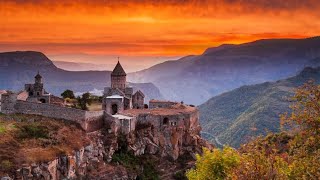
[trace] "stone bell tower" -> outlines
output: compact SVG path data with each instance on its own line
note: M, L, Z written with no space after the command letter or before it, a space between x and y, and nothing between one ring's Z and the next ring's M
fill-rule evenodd
M126 75L127 75L124 70L119 61L118 59L118 62L113 71L111 74L111 88L117 88L123 91L126 89Z

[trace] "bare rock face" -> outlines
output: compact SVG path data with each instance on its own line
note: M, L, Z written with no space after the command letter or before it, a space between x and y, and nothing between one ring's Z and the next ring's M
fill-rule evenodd
M169 126L161 128L156 128L151 124L142 124L143 128L137 128L136 131L129 133L126 137L128 145L128 150L133 152L133 154L137 156L147 154L158 155L161 157L167 157L177 160L180 155L189 154L194 157L196 153L201 153L203 147L206 147L212 150L213 146L208 143L200 137L200 133L201 127L197 126L187 129L186 126ZM198 122L194 123L198 125Z

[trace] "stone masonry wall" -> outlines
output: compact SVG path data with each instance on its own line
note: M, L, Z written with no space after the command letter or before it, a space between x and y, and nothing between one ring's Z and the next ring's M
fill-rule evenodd
M38 103L22 101L17 101L14 107L15 109L15 113L30 114L40 115L48 117L75 121L81 124L82 124L85 119L85 111L77 109L61 107L61 106L47 104L45 103Z
M104 111L85 111L85 127L84 129L88 132L96 131L97 130L101 129L104 125Z
M103 111L91 112L77 109L58 106L58 105L42 103L37 103L22 101L16 101L15 105L14 106L14 113L31 114L40 115L53 118L62 119L68 120L76 122L81 125L81 127L85 130L89 132L94 131L100 129L103 125Z
M149 103L149 107L150 109L159 108L167 108L173 105L177 104L177 102L163 101L152 101L152 99Z

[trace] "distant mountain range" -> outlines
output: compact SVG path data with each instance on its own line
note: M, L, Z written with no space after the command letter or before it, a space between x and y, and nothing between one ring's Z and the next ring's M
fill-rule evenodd
M210 133L217 137L221 143L230 145L234 147L239 147L239 145L259 135L264 135L268 132L278 132L280 127L280 122L279 115L285 112L290 112L289 106L290 104L290 100L296 87L300 86L312 78L316 83L320 84L320 68L305 68L301 73L296 76L286 79L273 82L267 82L260 84L241 87L214 97L203 104L199 106L200 112L200 121L204 132Z
M129 74L130 81L135 82L152 82L158 87L166 99L169 99L197 105L203 103L211 97L244 85L254 84L281 79L294 75L305 67L310 66L317 67L320 63L320 37L316 37L305 39L266 39L238 45L232 45L228 44L213 48L208 48L202 55L194 56L187 56L175 61L168 61L138 72Z
M101 90L105 87L110 85L110 71L67 71L56 67L51 60L46 57L43 53L31 51L18 51L16 52L10 52L0 53L0 89L19 90L24 89L24 84L29 83L33 83L35 75L39 70L44 79L45 87L47 91L56 95L60 95L65 89L70 89L76 92L84 92L96 89ZM130 83L129 85L135 89L139 88L145 93L147 102L151 98L162 99L162 96L158 88L153 83Z
M71 71L104 71L108 68L111 68L112 66L112 64L100 64L86 63L76 62L58 61L53 61L53 63L55 66L64 70Z

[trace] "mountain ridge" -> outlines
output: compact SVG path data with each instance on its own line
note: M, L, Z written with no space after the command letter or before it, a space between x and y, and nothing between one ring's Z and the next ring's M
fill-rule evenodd
M316 83L320 84L320 67L316 68L306 67L298 75L285 79L280 80L273 82L267 82L259 84L243 86L228 92L221 94L210 99L199 107L200 113L200 121L204 131L208 132L218 137L223 144L228 144L234 147L238 147L242 144L259 135L266 135L268 131L273 132L279 132L280 128L279 115L285 112L290 112L290 98L294 93L294 89L311 79L315 80Z
M153 82L160 90L166 99L172 99L176 101L183 101L190 104L198 105L204 102L213 96L220 94L241 86L277 80L292 76L307 66L316 66L320 64L320 37L314 37L305 39L274 39L260 40L237 45L223 45L213 48L208 48L202 55L187 56L177 60L175 63L171 61L162 63L161 66L157 65L144 70L129 74L130 81L135 82ZM168 66L172 72L168 72ZM310 61L315 60L315 62Z
M6 52L0 53L0 89L17 90L15 91L24 89L24 84L30 83L34 82L34 76L39 71L44 80L44 85L47 91L59 96L64 90L69 89L79 92L84 92L93 90L95 88L101 90L110 85L110 77L111 71L67 71L56 67L52 61L41 52L31 51L13 51L11 52ZM146 95L146 100L153 99L162 99L162 95L157 87L151 83L138 84L136 83L129 83L135 90L138 86Z

